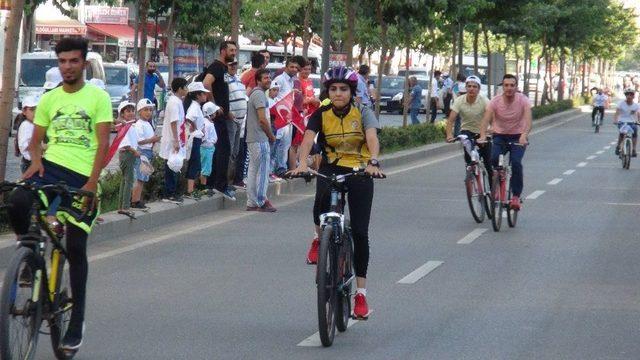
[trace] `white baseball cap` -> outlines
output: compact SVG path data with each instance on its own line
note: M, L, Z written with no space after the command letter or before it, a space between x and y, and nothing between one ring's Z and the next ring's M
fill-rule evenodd
M23 109L27 107L31 108L36 107L39 101L39 98L35 96L26 96L22 102L22 107Z
M50 90L56 88L63 80L63 78L60 71L58 67L53 67L48 70L47 71L45 75L45 82L43 86L44 90Z
M192 82L192 83L188 85L188 92L198 92L198 91L207 93L211 92L205 88L202 82Z
M136 111L139 111L145 108L150 107L154 108L155 106L155 104L150 100L146 98L142 98L144 99L139 100L136 107Z
M107 89L106 88L105 82L102 80L97 78L93 78L88 81L88 82L98 87L103 90Z
M219 106L212 102L207 102L203 105L202 109L205 116L209 116L216 113L220 108Z
M135 108L135 106L137 105L132 102L128 101L124 101L120 103L118 107L118 114L120 114L125 107L130 106Z
M482 86L480 78L474 75L473 75L466 77L465 83L472 82L478 84L478 86Z

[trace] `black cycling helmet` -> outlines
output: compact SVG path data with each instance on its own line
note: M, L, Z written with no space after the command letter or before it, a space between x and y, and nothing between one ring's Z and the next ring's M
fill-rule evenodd
M335 83L343 83L349 85L351 89L352 97L355 97L358 80L357 72L352 69L348 67L339 66L328 69L323 76L323 85L324 89L328 92L329 86Z

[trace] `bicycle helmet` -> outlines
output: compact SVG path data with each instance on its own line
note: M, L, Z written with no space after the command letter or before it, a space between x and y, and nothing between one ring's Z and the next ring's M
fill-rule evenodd
M338 83L344 83L349 85L351 89L352 97L354 97L356 93L357 84L358 80L357 72L350 68L342 66L339 66L328 69L325 73L323 77L323 86L327 92L331 84Z

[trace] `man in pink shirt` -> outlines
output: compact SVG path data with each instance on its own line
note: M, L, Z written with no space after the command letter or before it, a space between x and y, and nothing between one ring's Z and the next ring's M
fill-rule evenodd
M492 164L495 168L498 164L499 155L509 152L512 169L511 186L513 195L511 200L510 207L515 210L519 210L521 206L520 198L523 187L523 172L522 161L528 141L528 137L532 124L531 106L527 97L521 93L517 92L517 79L514 75L507 74L502 78L503 94L493 98L488 105L481 123L479 143L486 142L487 127L491 124L493 133Z

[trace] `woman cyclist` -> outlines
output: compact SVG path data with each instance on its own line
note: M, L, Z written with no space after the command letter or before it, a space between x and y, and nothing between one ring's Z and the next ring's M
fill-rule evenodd
M369 108L356 104L355 99L358 76L356 72L349 68L338 66L325 72L323 87L331 103L322 106L310 116L299 153L299 166L291 171L292 175L308 172L307 158L314 144L314 139L318 134L318 144L323 153L319 172L325 175L350 173L355 168L364 168L366 173L374 177L384 176L378 164L379 143L377 135L379 124L373 112ZM372 179L361 177L347 177L346 184L349 189L348 197L349 211L354 243L354 262L357 290L354 299L354 316L359 319L366 319L369 313L366 297L366 279L369 256L369 238L368 233L374 188ZM320 224L319 215L328 211L330 206L329 181L318 176L316 186L316 193L313 212L316 234L320 234ZM313 240L307 259L308 264L317 264L319 241L317 235Z

